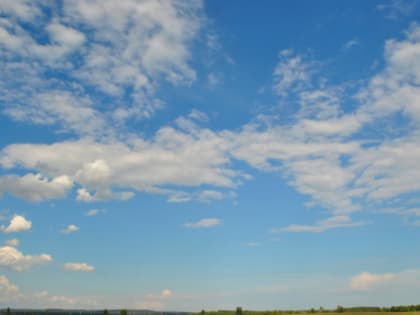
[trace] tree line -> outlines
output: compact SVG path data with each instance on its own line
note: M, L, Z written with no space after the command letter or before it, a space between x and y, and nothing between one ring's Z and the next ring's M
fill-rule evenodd
M420 311L420 304L415 305L402 305L385 307L369 306L344 307L340 305L332 309L328 309L323 307L306 309L302 310L271 310L261 311L243 310L242 307L237 307L236 310L227 310L207 311L203 310L198 313L192 313L195 315L276 315L299 314L304 314L327 313L367 313L390 312L413 312Z
M163 315L280 315L297 314L334 313L368 313L391 312L413 312L420 311L420 304L415 305L402 305L385 307L369 306L344 307L340 305L332 309L323 308L323 307L300 310L271 310L261 311L245 310L241 307L238 307L234 310L227 310L207 311L203 310L197 313L191 312L165 312L143 311L127 311L126 309L109 311L107 310L86 311L64 310L56 311L58 310L38 310L34 311L22 310L14 310L10 308L0 310L0 315L83 315L133 315L133 313L142 313L142 315L150 315L154 314Z

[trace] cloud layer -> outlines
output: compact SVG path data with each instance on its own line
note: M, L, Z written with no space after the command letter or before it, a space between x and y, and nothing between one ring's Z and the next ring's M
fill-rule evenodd
M351 215L358 211L387 206L397 197L420 191L417 162L420 158L419 142L420 128L419 88L420 76L420 26L412 24L401 39L389 39L384 45L384 68L357 85L357 89L346 89L345 85L327 84L328 80L320 75L322 63L289 49L280 51L278 63L274 67L272 88L280 103L293 107L282 121L262 115L234 130L213 130L202 126L209 117L196 110L158 129L148 137L128 132L127 119L149 116L162 104L153 94L160 81L172 84L190 84L197 76L190 63L189 46L199 32L202 22L202 3L170 1L163 3L127 1L120 6L111 1L77 1L66 3L52 16L48 16L39 2L18 1L1 7L5 15L0 25L1 62L5 70L0 89L11 92L3 96L4 113L17 120L50 125L77 135L70 139L48 144L10 144L0 151L0 164L7 174L0 176L0 193L32 201L63 198L71 194L79 201L92 202L112 199L129 200L138 192L166 195L169 202L222 200L252 177L243 165L259 171L279 173L297 192L311 198L306 206L320 206L330 212L330 217L309 225L291 225L283 230L324 231L334 227L360 226L362 222L352 220ZM27 28L28 24L46 36L41 44ZM397 207L408 214L403 197ZM343 100L351 99L352 107L344 106ZM42 76L47 69L51 79ZM399 119L405 123L394 125Z

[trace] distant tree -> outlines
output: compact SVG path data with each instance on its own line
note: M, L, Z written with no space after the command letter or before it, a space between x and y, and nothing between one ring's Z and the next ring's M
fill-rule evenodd
M120 312L120 315L128 315L128 313L126 309L122 309Z
M344 311L344 307L340 305L338 305L336 309L336 312L339 313L343 313Z
M236 313L234 314L239 315L243 315L243 311L241 306L240 308L239 305L236 309Z
M109 315L109 312L106 308L103 312L103 315Z
M12 314L11 313L10 307L8 307L6 313L8 315Z
M203 310L205 309L201 310L200 314L203 315L205 315L205 310Z
M319 310L320 312L324 312L324 308L321 306L320 305Z

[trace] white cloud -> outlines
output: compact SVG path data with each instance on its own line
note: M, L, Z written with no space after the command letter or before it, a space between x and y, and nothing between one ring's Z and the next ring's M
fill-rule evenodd
M17 239L9 239L11 240L6 240L5 243L6 246L16 247L19 246L20 241Z
M82 45L86 40L85 35L77 30L59 23L51 23L45 28L50 35L52 41L62 44L65 46L73 47L77 47Z
M311 69L312 65L301 56L297 55L294 55L293 51L289 50L282 50L279 54L279 61L274 71L274 84L273 89L276 94L280 96L285 96L290 93L295 92L302 89L306 87L310 84L311 76Z
M32 226L32 222L28 220L23 216L19 215L14 215L10 222L11 223L7 226L2 226L1 225L0 230L5 233L10 233L26 231L30 230Z
M173 295L172 291L168 289L164 289L161 293L161 296L164 298L168 298L172 296Z
M201 122L205 122L209 121L209 118L207 114L203 112L196 109L192 109L190 113L188 114L188 118L189 118L196 121Z
M174 294L173 293L170 289L164 289L158 294L148 294L147 293L146 298L150 303L150 301L155 300L156 302L160 300L161 301L168 298L173 297Z
M420 274L420 270L416 269L409 269L396 272L380 273L362 272L356 275L351 278L349 284L350 288L354 291L359 291L363 294L368 294L367 290L368 291L379 291L383 292L392 290L395 294L395 290L403 290L403 292L407 292L407 289L417 291L420 284L419 278Z
M114 192L107 188L102 188L98 190L93 193L89 192L86 188L81 188L77 190L77 196L76 198L78 201L89 202L103 201L112 199L119 200L127 200L131 199L134 195L134 193L129 191L118 192ZM103 183L106 184L106 182Z
M77 96L77 94L62 90L54 90L40 93L31 97L31 102L16 106L12 106L6 109L4 112L14 119L20 121L30 122L42 125L59 125L59 129L66 131L71 131L82 134L95 134L102 130L110 130L100 112L96 110L92 107L92 101L86 96Z
M45 290L30 294L25 294L20 300L20 305L28 305L29 307L44 308L42 307L55 308L81 308L99 308L104 304L100 305L97 297L87 296L73 296L65 295L53 294Z
M4 193L8 193L20 198L32 201L39 201L49 199L63 198L72 187L73 185L72 181L65 175L55 177L51 179L44 177L40 174L34 174L30 173L23 176L10 175L0 176L0 194Z
M31 20L36 17L39 13L39 11L37 7L32 3L34 2L29 0L23 1L12 1L2 0L4 1L0 1L0 10L2 13L11 14L22 20Z
M58 306L67 305L73 305L77 304L77 300L73 298L68 296L58 295L52 295L47 292L49 291L42 291L34 294L33 296L36 300L41 301L44 303L48 303L50 305L60 305Z
M76 199L80 201L90 202L95 200L93 196L90 194L88 190L84 188L81 188L77 190L77 197Z
M90 272L95 270L95 267L85 263L66 263L65 262L64 267L66 270L81 272Z
M101 187L102 183L106 182L110 177L112 175L111 170L109 166L106 161L102 160L96 160L89 163L85 163L82 168L76 173L76 177L79 182L91 187Z
M0 274L0 301L7 305L18 305L23 308L61 308L65 307L68 308L75 307L98 308L101 306L98 301L98 297L84 296L72 296L52 294L45 290L32 293L21 291L17 286L10 282L6 276ZM106 299L102 299L102 305Z
M25 144L8 146L1 153L0 160L3 167L11 167L21 165L26 168L39 168L45 173L52 177L65 176L81 186L77 192L78 200L89 201L109 199L113 198L124 199L132 197L133 193L128 192L113 192L111 188L131 189L138 191L163 193L162 187L169 185L192 187L207 185L223 187L233 187L237 185L242 173L227 167L230 161L227 155L227 151L231 145L223 134L220 135L207 129L202 129L192 133L186 132L169 127L162 127L152 139L147 141L140 138L134 138L131 143L126 144L121 142L99 143L88 140L69 141L47 145L35 145Z
M136 304L136 308L147 309L160 310L164 308L167 301L174 297L174 293L169 289L164 289L158 294L147 294L141 301Z
M314 233L323 232L332 229L337 228L356 227L364 225L368 223L362 221L356 222L352 221L352 219L348 216L336 216L325 219L318 221L313 225L299 225L293 224L283 228L277 229L273 229L273 232L316 232Z
M101 141L86 137L80 139L49 144L11 144L0 152L0 164L7 169L21 168L45 174L50 180L39 180L40 175L31 175L37 184L14 189L14 194L34 201L64 195L73 182L77 187L77 200L89 201L112 199L125 199L132 196L134 191L167 195L169 201L177 202L201 199L199 195L222 199L222 189L233 189L251 177L240 170L236 161L245 162L252 167L263 172L279 172L295 190L311 198L308 204L321 205L331 213L331 218L308 226L297 225L298 229L323 230L333 227L353 226L361 223L351 221L350 214L363 209L362 204L374 209L377 204L407 193L420 192L418 162L420 158L419 146L420 100L420 27L414 24L407 30L404 39L390 39L385 44L384 69L366 81L366 85L356 93L346 91L344 86L329 86L322 78L317 83L312 78L315 62L289 51L281 51L273 77L273 90L280 96L292 95L297 108L286 124L258 118L236 130L213 131L198 124L207 118L197 112L176 120L175 126L163 126L150 139L132 135L122 140L111 138ZM104 25L111 32L100 31L99 38L116 37L126 23L124 19L116 19L109 3L96 10L97 2L87 3L80 1L67 8L71 17L90 25L108 24L101 19L109 14L115 25ZM119 86L124 84L124 74L130 76L123 66L119 71L121 83L109 81L105 75L101 84L118 94ZM99 64L108 62L108 48L102 47L106 51L93 56L89 63L93 69ZM407 122L402 130L394 131L391 125L396 115L401 115ZM341 100L347 98L354 102L354 111L343 111ZM62 189L52 190L55 178L68 178L67 185L58 185ZM33 188L47 186L55 193L34 193ZM125 5L118 14L127 15L129 11ZM206 192L190 191L207 187ZM19 176L11 183L23 181ZM82 75L83 69L78 69L78 75ZM371 130L379 130L375 135ZM148 69L160 66L156 64Z
M367 272L363 272L351 278L350 287L354 290L367 290L375 287L382 286L386 286L390 285L392 281L396 278L396 275L391 273L379 274L374 274Z
M14 284L10 282L8 278L4 275L0 275L0 301L4 303L6 303L10 301L11 300L15 299L20 295L20 291L18 287Z
M77 226L73 224L69 224L66 228L61 231L61 233L66 234L74 233L75 232L79 230L79 226L78 228Z
M35 256L25 255L14 247L8 246L2 246L0 249L0 266L9 268L19 272L26 270L30 268L35 265L44 264L51 262L52 260L51 255L43 254Z
M290 80L281 80L274 74L274 90L279 83L285 92L293 92L301 106L291 118L292 123L284 125L275 125L268 123L264 131L264 124L258 122L243 129L233 153L236 158L247 161L250 165L265 171L280 171L297 191L312 197L311 203L321 205L330 210L334 217L346 216L361 209L360 203L369 204L372 209L380 202L384 202L401 195L420 191L416 163L420 159L419 144L420 125L419 88L420 76L420 27L413 24L406 33L406 38L402 40L387 40L385 47L385 69L369 79L367 85L356 94L356 110L343 114L338 96L342 93L339 88L330 88L321 82L318 86L309 80L309 76L300 65L301 58L294 57L291 51L282 52L278 67L289 76ZM291 228L306 230L322 230L327 222L320 221L314 225L306 226L297 225ZM388 128L400 113L407 120L407 124ZM292 64L288 64L289 58L298 58ZM377 130L377 136L368 132L373 129ZM346 226L354 224L349 222L341 222Z
M4 112L14 119L40 124L58 125L58 129L78 134L95 136L112 133L110 126L128 119L150 117L164 103L154 95L159 84L165 81L175 85L188 84L195 80L196 74L190 63L191 58L190 45L199 32L203 23L203 5L201 1L183 1L147 2L128 0L118 4L111 0L99 1L78 0L64 3L61 9L55 12L53 17L45 10L46 4L41 2L17 1L1 1L0 8L5 22L0 26L0 61L2 65L1 89L8 92L0 97L4 106ZM103 105L98 94L112 100L107 107ZM12 53L16 58L8 58ZM61 76L64 69L66 76Z
M217 218L205 218L195 222L188 222L184 224L185 227L190 228L212 228L220 225L221 224L221 220Z
M222 193L218 191L210 190L204 190L199 193L197 198L201 201L206 202L214 200L222 200L224 197Z

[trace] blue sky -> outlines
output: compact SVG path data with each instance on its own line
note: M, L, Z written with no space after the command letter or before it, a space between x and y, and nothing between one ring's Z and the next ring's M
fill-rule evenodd
M248 309L275 309L416 303L420 285L420 193L420 20L419 1L267 1L261 2L227 1L6 1L0 1L0 203L0 304L13 307L114 308L142 308L175 310L227 309L240 305Z

